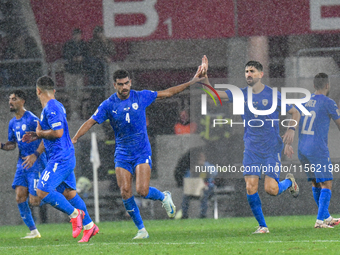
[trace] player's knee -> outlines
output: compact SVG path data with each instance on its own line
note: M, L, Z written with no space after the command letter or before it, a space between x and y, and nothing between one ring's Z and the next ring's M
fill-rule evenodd
M127 199L131 197L132 196L132 192L130 188L126 186L122 186L121 188L120 186L120 191L123 199Z
M63 193L63 194L67 200L70 200L74 198L77 194L76 190L70 189L65 189Z
M16 201L18 204L21 203L25 202L27 200L27 196L17 194L16 197Z
M26 194L22 192L17 192L16 195L16 201L18 204L21 203L25 202L27 199L27 194Z
M42 200L44 198L48 195L48 193L41 190L37 189L37 193L36 191L38 198Z
M30 197L30 200L29 201L32 206L39 206L40 205L40 201L39 197L35 196L37 197Z
M149 187L145 188L147 187L139 186L141 187L136 187L136 190L139 195L143 197L146 197L147 196L149 191Z
M254 184L247 183L246 186L246 188L247 194L251 195L256 193L258 189L258 185L254 185Z
M278 193L278 187L273 186L269 185L265 185L265 189L266 193L270 194L268 195L276 196Z

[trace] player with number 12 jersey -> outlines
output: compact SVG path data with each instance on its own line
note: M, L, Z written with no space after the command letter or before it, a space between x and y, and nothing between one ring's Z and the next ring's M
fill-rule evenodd
M329 98L330 84L328 75L324 73L319 73L314 78L314 84L315 92L311 95L311 99L302 105L309 111L310 115L301 114L301 118L299 124L299 134L298 157L307 175L308 181L312 181L312 188L313 196L318 207L318 213L316 222L314 228L332 228L340 223L340 218L333 218L330 214L328 210L332 192L331 193L333 176L332 172L333 168L328 147L328 135L330 124L332 118L340 130L340 113L335 101ZM290 153L286 154L291 157L292 149L284 150Z
M312 114L309 116L301 113L301 118L299 126L299 145L298 147L299 155L303 155L310 158L329 158L328 139L328 135L330 123L330 119L336 120L340 118L340 113L337 105L335 101L326 96L322 94L317 95L312 93L311 99L303 106Z

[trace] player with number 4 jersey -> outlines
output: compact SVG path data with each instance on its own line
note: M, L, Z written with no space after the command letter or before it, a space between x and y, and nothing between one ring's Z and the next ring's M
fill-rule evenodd
M331 118L333 119L340 131L340 112L337 105L334 100L330 99L328 96L330 89L330 84L328 75L324 73L319 73L314 78L314 87L316 91L312 94L311 99L302 105L309 111L310 115L305 115L301 113L301 118L299 124L299 134L298 157L303 166L308 178L312 183L312 190L315 201L318 206L318 214L314 228L331 228L340 223L340 219L333 218L329 213L328 209L331 197L332 179L333 181L332 166L328 146L328 135ZM287 145L284 152L291 158L293 151L291 146Z
M149 186L152 165L151 156L151 148L147 132L145 111L147 107L157 99L169 97L182 91L186 88L200 80L198 76L201 71L201 66L192 81L173 87L163 91L151 91L147 90L139 91L131 90L131 82L129 73L124 70L118 70L113 74L114 86L117 92L101 104L91 118L82 125L72 140L74 143L90 129L93 125L97 123L101 124L108 119L114 131L116 143L115 156L115 166L117 181L120 188L125 208L133 220L138 230L137 234L133 239L141 239L149 237L148 233L145 228L137 205L132 194L132 180L134 174L136 174L136 192L144 198L161 201L169 217L174 217L176 212L176 208L172 201L171 194L169 191L162 192L155 188Z

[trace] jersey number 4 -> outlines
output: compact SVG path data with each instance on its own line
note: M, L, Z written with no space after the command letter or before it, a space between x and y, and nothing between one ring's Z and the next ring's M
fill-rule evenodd
M316 117L316 113L315 111L311 111L311 116L308 116L303 114L301 115L304 116L303 124L302 126L301 133L304 134L310 135L314 135L314 131L312 131L313 124ZM306 129L306 125L309 118L310 117L311 117L311 119L309 123L308 129Z
M129 113L126 113L126 117L125 119L129 124L130 122L130 118Z

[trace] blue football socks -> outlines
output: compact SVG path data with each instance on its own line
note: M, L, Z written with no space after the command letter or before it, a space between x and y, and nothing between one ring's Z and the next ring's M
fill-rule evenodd
M153 187L149 187L149 192L147 196L143 198L147 199L156 200L160 200L160 201L164 200L164 194L160 191L157 189Z
M278 186L279 190L277 195L279 195L286 190L292 185L292 183L290 179L286 179L278 183Z
M123 202L126 210L132 219L138 229L139 230L143 228L144 228L143 220L142 220L139 209L134 199L134 196L133 196L128 199L124 200L123 198Z
M20 214L23 220L26 225L30 230L31 231L35 229L36 229L36 227L33 219L32 214L27 201L17 204L19 209Z
M68 200L71 205L75 208L84 211L85 215L83 220L83 224L84 226L92 222L92 219L91 219L87 210L86 204L85 203L82 199L77 193L76 196L73 198L69 200Z
M329 189L324 188L322 189L321 190L319 200L319 206L317 218L318 220L322 220L326 219L330 216L328 210L330 202L331 196L331 190Z
M55 208L67 214L67 215L71 215L74 211L75 209L64 196L60 193L56 191L52 191L54 192L50 192L46 197L42 199L42 201L41 205L46 203L49 204Z
M247 194L247 199L253 213L253 214L261 227L267 227L262 210L262 205L258 192L254 193L256 194L250 195Z
M313 196L316 203L319 208L319 200L321 189L321 187L312 187Z

